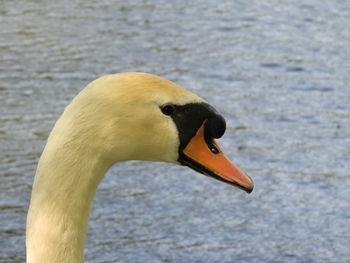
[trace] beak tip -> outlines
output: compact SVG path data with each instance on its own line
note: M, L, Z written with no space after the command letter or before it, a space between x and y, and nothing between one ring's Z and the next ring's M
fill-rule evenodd
M254 186L250 187L252 188L246 188L245 190L248 194L252 193L252 192L254 188Z
M252 193L252 192L254 188L254 183L250 176L249 177L246 173L242 172L242 174L241 174L243 178L240 179L242 180L236 181L234 185L238 187L243 190L249 194Z
M248 176L249 180L250 178L251 184L247 187L245 188L247 189L245 189L248 194L252 193L252 192L254 188L254 183L252 179Z

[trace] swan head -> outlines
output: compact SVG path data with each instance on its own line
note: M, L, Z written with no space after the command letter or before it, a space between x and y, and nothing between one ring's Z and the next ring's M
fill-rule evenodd
M102 77L89 84L72 102L66 109L70 118L65 121L77 123L82 129L73 129L78 133L72 136L85 138L87 144L92 145L92 150L107 160L112 164L118 161L135 160L164 161L187 166L203 174L240 188L250 193L253 189L253 181L225 156L215 141L224 134L226 127L225 119L211 106L201 98L170 81L157 76L145 73L122 73ZM82 136L87 133L91 136Z

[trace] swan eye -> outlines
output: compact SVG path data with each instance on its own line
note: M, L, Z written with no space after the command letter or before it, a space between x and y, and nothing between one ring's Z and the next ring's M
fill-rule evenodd
M175 111L175 106L170 104L166 105L162 107L161 108L162 113L166 115L172 115Z

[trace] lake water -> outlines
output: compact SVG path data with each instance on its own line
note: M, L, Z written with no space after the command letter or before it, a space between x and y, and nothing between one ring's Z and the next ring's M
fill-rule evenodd
M99 188L93 206L86 243L85 256L86 262L282 262L350 262L350 3L345 1L257 1L108 1L63 0L59 1L15 1L0 1L0 262L23 262L25 258L25 223L35 169L49 132L64 108L77 93L92 80L104 74L128 71L145 71L166 77L205 98L225 116L228 126L225 136L218 141L228 156L254 179L255 189L251 195L182 167L163 163L133 162L118 164L109 171Z

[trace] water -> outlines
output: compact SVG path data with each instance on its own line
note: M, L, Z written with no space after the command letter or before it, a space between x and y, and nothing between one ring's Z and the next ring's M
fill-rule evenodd
M99 188L93 206L86 244L85 257L87 262L321 262L350 262L350 79L350 4L344 1L165 1L0 1L0 168L0 262L23 262L25 258L25 221L36 164L52 126L67 104L87 83L104 74L127 71L147 71L169 78L205 98L226 117L228 125L227 133L219 142L228 156L254 178L256 188L251 195L183 168L161 163L133 162L118 164L109 171Z

